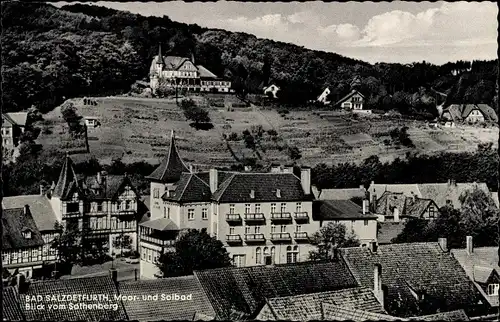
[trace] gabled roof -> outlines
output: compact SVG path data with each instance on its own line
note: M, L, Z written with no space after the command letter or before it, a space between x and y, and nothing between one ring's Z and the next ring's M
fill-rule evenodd
M453 255L463 268L471 280L477 283L476 279L478 270L474 269L477 267L490 268L495 270L500 275L500 268L498 265L499 254L498 253L498 247L476 247L471 254L467 253L466 249L450 249ZM479 290L492 307L499 307L499 301L498 296L488 296L481 287L477 285Z
M355 277L362 286L369 287L373 286L373 268L375 264L382 264L382 283L387 285L387 299L385 307L389 314L402 317L417 316L436 313L436 310L453 310L465 308L469 311L484 307L482 296L461 267L457 260L442 250L438 243L410 243L402 244L380 245L375 253L368 248L345 248L341 250L346 261ZM411 294L416 291L425 293L425 300L423 304ZM429 307L428 301L430 301L440 307Z
M462 121L466 119L470 114L474 110L479 110L483 115L486 121L498 122L498 117L496 113L493 108L486 104L452 104L445 109L442 113L448 112L454 121Z
M97 298L94 300L84 300L71 303L104 304L117 304L117 310L106 308L100 309L96 308L78 309L71 309L68 305L66 309L48 310L23 310L27 320L44 321L88 321L117 320L125 320L127 317L123 308L121 301L115 300L115 296L118 295L117 289L110 276L101 276L97 277L92 277L58 280L44 281L31 283L26 295L30 296L37 295L41 295L42 299L36 304L44 304L46 308L51 304L58 301L51 301L50 296L73 294L86 296L99 295L108 295L108 301ZM26 296L21 296L21 308L24 308L26 303Z
M116 198L121 190L123 188L128 184L137 195L137 192L129 177L124 175L106 175L101 177L101 183L96 176L87 177L82 180L84 184L85 192L88 197L95 200L100 199L105 199L107 200Z
M65 199L69 198L70 193L80 189L78 181L77 176L73 167L73 162L67 153L65 159L65 160L62 168L60 174L57 184L53 191L52 196L58 197L61 199Z
M352 219L376 219L376 216L368 212L363 215L362 208L351 200L317 200L313 202L313 220L329 220Z
M120 294L127 296L136 296L142 300L131 301L123 301L124 308L130 320L146 321L192 320L195 314L199 314L207 316L215 316L215 312L210 303L201 285L194 275L179 277L150 280L130 281L120 282L119 286ZM158 301L145 301L141 299L143 295L154 295L156 294L173 295L186 296L190 295L192 299L186 300L173 300L167 301L159 299Z
M495 271L495 269L491 267L474 266L473 271L473 278L475 282L482 283L487 283L490 278L491 278Z
M218 77L206 68L205 67L201 65L197 65L198 70L200 75L200 78L208 78L217 79Z
M37 227L29 211L25 214L25 208L18 208L16 209L4 209L2 215L2 229L3 233L2 238L2 246L4 250L19 250L42 246L44 242L40 232ZM31 238L26 238L23 236L23 232L28 230L31 232Z
M335 105L337 105L341 104L345 101L352 97L353 95L357 94L364 98L364 95L360 93L360 92L356 90L352 90L351 92L336 102Z
M165 218L160 218L155 220L145 221L140 224L140 226L153 229L157 231L175 231L179 230L179 228L171 219Z
M10 112L2 114L4 117L9 123L23 127L27 126L26 125L28 113L26 112Z
M27 205L30 207L30 212L37 227L40 232L53 231L55 223L58 221L56 214L54 212L49 200L46 196L42 195L21 195L17 196L4 197L2 200L2 207L6 209L21 208Z
M220 185L218 189L213 195L214 200L221 203L233 202L237 203L248 202L269 202L274 201L278 202L283 201L304 201L313 199L313 194L305 195L299 178L291 173L256 173L244 172L242 173L234 173ZM277 190L280 190L281 197L277 197ZM251 191L254 190L254 198L251 198Z
M373 321L407 321L409 320L391 316L387 314L370 312L369 311L341 306L338 304L322 303L322 307L323 315L321 320L334 321L352 321L356 322Z
M179 180L182 172L190 172L188 168L183 161L178 152L175 142L174 132L172 130L171 134L171 138L169 150L167 155L156 169L150 175L146 177L151 180L156 181L167 183L175 182Z
M400 216L407 217L421 218L426 209L431 205L436 205L432 200L419 198L414 195L414 197L409 197L401 193L394 193L386 191L382 195L377 201L376 208L376 213L381 215L388 216L394 216L394 210L396 207L399 211Z
M272 298L330 291L354 287L358 285L356 281L342 259L334 262L307 262L269 266L237 267L222 268L195 272L217 314L219 319L228 319L237 312L243 319L253 319L263 307L267 298Z
M3 287L2 294L2 313L4 321L24 321L25 319L19 304L20 299L19 298L19 294L16 287L10 286L12 287Z
M346 188L344 189L321 189L319 194L318 199L323 200L348 200L352 198L366 198L366 188Z
M358 309L374 313L382 314L386 313L370 288L354 287L345 289L333 291L283 297L267 299L267 303L276 320L306 321L323 319L322 312L322 304L326 303L340 306L345 308Z

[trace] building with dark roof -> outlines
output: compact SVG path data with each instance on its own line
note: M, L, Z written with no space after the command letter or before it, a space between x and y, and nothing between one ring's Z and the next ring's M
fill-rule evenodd
M355 235L360 242L362 246L366 246L371 242L377 241L377 216L369 212L369 206L366 199L363 202L363 206L359 206L359 205L350 200L317 200L313 202L313 220L319 222L319 226L321 227L331 222L343 224L346 228L346 232Z
M388 221L396 222L405 221L411 218L426 219L431 220L436 219L439 215L439 208L433 200L420 198L415 195L408 197L401 192L401 193L385 191L379 199L375 201L373 205L374 211L379 217L379 220L383 222Z
M492 313L498 312L500 287L500 273L498 247L474 247L472 235L466 238L466 249L451 249L452 254L460 264L472 281L491 307Z
M151 214L150 221L154 223L154 228L146 220L140 223L146 238L141 238L143 267L148 268L141 272L142 277L151 277L158 273L154 263L161 251L171 247L177 233L185 229L206 229L209 234L221 240L237 266L260 265L268 263L290 263L307 260L312 246L309 241L310 236L319 230L319 222L312 219L312 202L314 198L311 189L310 168L301 169L300 178L288 169L266 173L221 171L216 169L211 169L206 172L193 172L191 166L186 165L180 156L172 133L170 147L167 156L148 178L151 180ZM146 241L153 235L155 235L155 243ZM165 231L164 224L167 220L171 223Z
M360 92L356 90L352 90L351 92L336 102L334 105L344 109L353 110L363 110L365 97Z
M341 290L355 288L359 285L341 258L336 261L330 262L307 262L291 264L264 266L243 267L239 268L233 267L199 271L195 271L195 275L200 282L208 297L217 315L217 319L226 320L238 320L255 319L266 303L268 299Z
M455 123L472 123L485 122L496 123L498 120L498 116L493 108L486 104L452 104L443 110L442 114L442 118Z
M12 273L17 270L27 277L33 276L33 270L41 268L44 260L42 256L42 249L44 245L44 240L34 221L28 205L22 208L6 209L2 209L2 266Z
M12 286L6 287L4 286L2 290L2 313L3 321L25 321L25 317L22 310L20 306L20 300L18 291L16 287Z
M489 308L481 294L464 271L457 260L452 257L446 248L445 242L438 243L419 243L380 245L371 244L369 248L346 248L341 250L342 255L353 274L361 286L370 287L374 282L373 265L381 265L381 280L384 286L384 308L391 315L399 317L407 317L427 315L440 312L464 309L468 316L477 316L485 313Z
M149 280L119 282L119 290L121 295L131 297L136 297L140 299L135 301L122 301L129 320L145 321L192 320L195 317L200 315L214 319L215 317L215 312L205 292L200 283L194 275L180 277ZM143 296L154 296L149 299L143 299Z
M231 81L219 77L203 66L195 64L194 57L189 58L174 56L163 56L160 43L158 55L153 58L150 69L150 87L155 93L159 86L165 86L199 92L216 92L225 93L234 92L231 88Z
M19 142L20 135L23 133L26 126L27 118L27 112L12 112L8 113L2 113L2 146L8 148L13 148L17 146Z

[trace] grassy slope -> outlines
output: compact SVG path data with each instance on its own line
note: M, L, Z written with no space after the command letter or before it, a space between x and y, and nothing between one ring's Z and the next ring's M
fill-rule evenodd
M361 117L357 120L351 119L348 115L330 112L311 112L301 111L291 112L284 118L274 110L252 108L229 111L222 107L209 107L209 113L215 127L208 131L197 131L190 126L173 100L130 98L97 98L98 106L84 106L81 100L74 100L81 116L99 116L102 126L94 130L89 130L90 155L80 155L77 159L84 159L94 155L103 162L109 162L115 157L122 157L124 162L130 162L144 160L156 164L166 153L169 142L170 131L174 129L182 158L194 164L228 166L235 163L222 138L222 134L234 132L240 135L245 130L261 124L265 130L273 128L278 132L280 138L276 144L266 133L262 144L266 152L260 152L264 160L270 162L289 162L285 149L278 151L278 145L296 145L302 153L301 163L312 166L318 163L347 162L358 162L372 155L377 155L384 161L404 156L410 150L405 148L399 149L385 147L382 142L387 137L386 133L394 127L406 125L418 152L430 154L445 150L458 152L475 150L478 143L493 142L496 147L499 128L482 129L478 128L432 129L421 122L396 120L382 117ZM55 148L60 148L57 131L50 135L40 134L39 143ZM236 156L253 156L252 152L241 142L229 142ZM44 117L56 124L63 121L57 108Z

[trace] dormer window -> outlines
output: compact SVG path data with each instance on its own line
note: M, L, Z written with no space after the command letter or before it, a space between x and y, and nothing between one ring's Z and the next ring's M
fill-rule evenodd
M78 201L79 195L78 197L78 193L75 192L72 197L73 202L74 201Z
M22 233L24 238L26 239L30 239L32 238L32 234L31 230L27 229L24 229Z
M250 198L254 199L255 197L255 190L251 189L253 190L250 190Z
M276 191L276 196L277 198L281 198L281 191L282 190L278 189Z

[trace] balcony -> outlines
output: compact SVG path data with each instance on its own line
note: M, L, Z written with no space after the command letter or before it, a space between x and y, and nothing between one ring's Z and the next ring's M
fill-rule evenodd
M115 212L110 213L113 215L123 215L121 216L128 215L135 215L136 213L137 212L133 209L122 209L124 210L119 210Z
M297 241L308 241L309 239L308 233L306 232L295 232L294 235L294 239Z
M307 222L309 221L309 217L307 212L296 212L295 211L294 216L295 221L300 222Z
M291 238L290 233L282 232L278 233L271 233L271 241L276 242L286 242L291 241Z
M240 223L242 222L242 218L241 218L240 214L226 214L226 221L229 223L233 223L235 224Z
M229 244L240 244L242 243L242 239L240 235L234 234L228 234L230 235L226 235L226 242Z
M143 235L140 237L140 241L162 247L173 247L175 240L164 240L147 235Z
M245 222L261 222L265 221L265 217L263 213L246 213L245 216Z
M280 213L271 213L271 220L276 222L277 221L291 221L292 219L291 213L287 212L282 212Z
M254 233L252 234L245 234L245 242L248 243L260 243L265 242L265 239L264 234L260 233Z
M63 219L74 218L78 218L83 216L83 214L79 211L74 211L72 212L66 212L65 215L64 213L62 217Z

